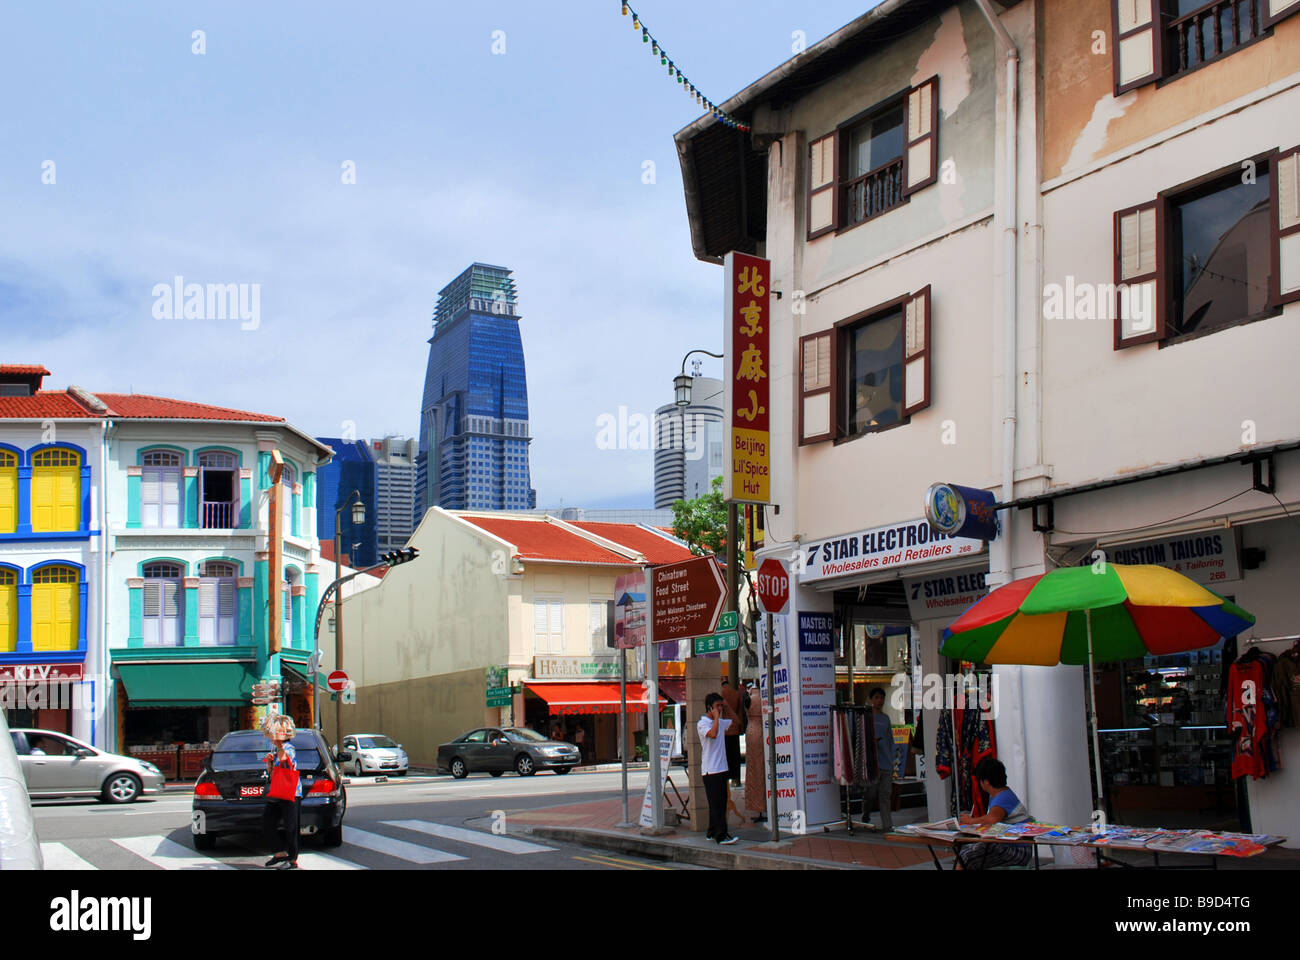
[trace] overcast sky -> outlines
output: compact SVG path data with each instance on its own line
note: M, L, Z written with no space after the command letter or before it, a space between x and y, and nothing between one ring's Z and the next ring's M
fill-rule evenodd
M511 267L518 285L533 435L532 474L540 505L652 506L651 452L597 449L597 419L620 408L647 415L671 398L671 380L688 348L721 349L721 274L692 256L673 134L700 114L611 1L371 4L277 3L64 3L8 6L0 36L0 362L42 362L54 372L46 386L157 394L281 415L312 435L338 436L351 420L359 437L416 433L436 291L475 260ZM755 0L644 0L633 5L693 83L719 103L791 56L794 30L814 43L874 5L870 0L820 0L814 5ZM178 276L186 283L259 284L259 326L233 318L157 318L153 288ZM355 184L343 184L345 162L355 166ZM654 184L643 183L646 160L654 162Z

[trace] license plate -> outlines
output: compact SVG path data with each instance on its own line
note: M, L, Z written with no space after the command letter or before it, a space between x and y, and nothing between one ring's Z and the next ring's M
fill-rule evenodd
M261 796L263 788L260 786L241 786L239 794L242 797L254 797Z

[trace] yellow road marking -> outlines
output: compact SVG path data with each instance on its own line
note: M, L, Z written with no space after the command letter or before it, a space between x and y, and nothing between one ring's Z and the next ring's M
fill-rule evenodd
M572 859L605 865L623 869L643 870L647 869L654 870L668 870L673 869L668 867L635 862L597 854L594 858L576 856Z
M669 867L619 859L609 856L601 855L605 859L615 863L630 864L640 869L669 870Z
M623 866L619 864L610 862L603 859L597 859L578 856L572 858L579 861L589 862L605 866L612 866L621 869L638 869L636 868Z

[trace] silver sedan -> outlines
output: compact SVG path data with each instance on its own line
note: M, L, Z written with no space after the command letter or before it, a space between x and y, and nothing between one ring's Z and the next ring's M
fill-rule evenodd
M352 762L343 768L354 776L360 776L366 773L383 774L404 776L408 773L409 760L401 744L382 734L358 734L345 737L341 749L352 754L353 758Z
M97 796L105 802L131 803L142 795L161 793L165 782L162 772L153 764L130 757L108 753L62 733L35 729L14 729L10 732L25 779L29 796L34 799L64 796Z

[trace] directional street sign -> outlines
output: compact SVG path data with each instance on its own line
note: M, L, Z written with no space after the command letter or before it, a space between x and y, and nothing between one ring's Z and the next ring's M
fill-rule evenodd
M739 649L739 634L733 631L729 631L707 636L694 638L694 654L698 656L706 654Z
M737 630L738 620L738 615L737 611L727 611L721 614L716 628L718 632L733 631Z
M652 638L656 643L702 636L713 631L726 600L727 589L715 557L698 558L652 568L653 612Z

